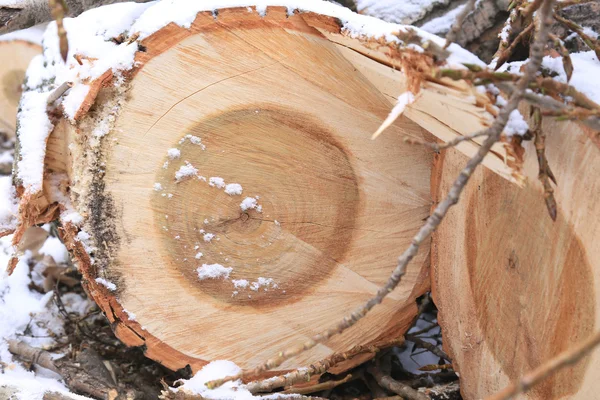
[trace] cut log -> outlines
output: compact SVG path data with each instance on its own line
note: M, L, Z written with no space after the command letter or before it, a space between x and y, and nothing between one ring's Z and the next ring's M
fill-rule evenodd
M83 114L77 127L63 122L51 136L47 158L54 173L61 170L50 159L65 161L66 147L76 145L66 169L70 170L71 192L81 197L75 207L85 209L94 246L92 265L78 249L79 243L66 236L68 244L74 248L91 295L114 323L117 335L129 345L146 345L146 354L174 370L189 365L195 370L210 360L229 359L243 368L253 368L276 352L306 340L372 296L393 269L399 249L406 247L430 208L431 151L403 143L402 136L424 139L426 131L404 117L381 140L371 141L370 136L389 112L390 102L341 52L300 16L287 17L285 8L270 9L265 18L244 9L220 10L217 22L211 13L200 13L190 30L169 26L146 39L137 60L144 66L136 72L109 137L100 148L104 176L100 176L96 159L81 164L90 143L77 140L85 131L85 120L108 118L115 94L105 90L89 114ZM300 367L360 343L378 343L406 331L416 313L415 298L428 289L427 252L420 254L399 288L372 314L342 337L290 360L281 368Z
M444 344L461 378L461 388L464 399L485 398L540 364L589 336L600 323L600 224L600 206L596 198L600 190L600 145L597 134L571 122L558 123L548 120L542 125L546 135L546 152L549 164L558 182L555 192L558 209L558 219L553 223L546 208L542 186L537 179L538 167L535 149L530 141L527 146L524 170L529 182L524 189L517 188L484 169L478 170L471 179L459 204L451 210L432 238L432 282L434 299L439 309L439 321L443 331ZM525 398L534 399L596 399L600 370L600 354L594 353L576 365L562 371L533 389ZM439 182L437 200L445 196L452 182L466 162L466 158L454 150L449 150L437 158L434 175Z
M133 31L115 38L100 37L102 46L115 46L114 53L77 58L83 75L61 99L65 118L56 121L45 148L43 188L35 174L20 174L20 170L31 164L36 142L22 152L16 173L21 202L16 242L26 226L60 216L64 240L80 266L86 290L106 314L119 338L129 345L143 346L147 355L174 370L190 365L193 371L215 359L229 359L245 369L255 367L280 350L301 343L373 296L394 268L397 258L429 213L432 152L427 147L408 145L402 139L433 140L425 128L445 140L490 125L490 100L467 85L446 80L414 81L396 69L433 61L429 56L400 45L401 41L376 40L359 32L349 36L336 18L312 12L293 12L280 6L259 10L243 7L193 14L187 29L173 23L144 35ZM344 334L284 363L283 370L305 365L358 344L377 344L404 333L416 315L415 299L429 289L427 245L407 270L400 286L360 322ZM398 119L379 139L371 141L370 136L386 117L399 94L420 88L420 95L404 116ZM484 163L508 181L519 182L505 147L500 144ZM354 21L353 25L366 27L377 22L324 2L321 9ZM129 67L110 67L107 61L132 51L129 45L139 49ZM383 24L370 29L397 38L399 26ZM405 31L411 42L436 40L439 48L444 40ZM461 142L460 150L470 155L479 147L477 140ZM20 137L46 138L41 130L31 133L19 131ZM363 362L368 355L348 361L340 370ZM473 57L454 45L451 52ZM98 42L98 35L82 43ZM72 71L80 67L69 59Z
M22 40L16 40L4 41L0 40L0 74L0 131L7 133L9 137L14 138L16 126L16 116L20 97L22 91L21 87L25 76L25 72L29 63L33 57L41 53L41 46Z

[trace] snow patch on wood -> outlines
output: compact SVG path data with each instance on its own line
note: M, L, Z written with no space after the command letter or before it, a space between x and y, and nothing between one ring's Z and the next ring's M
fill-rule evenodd
M230 274L234 269L230 267L225 267L220 264L217 263L213 264L204 264L196 269L197 273L200 280L209 279L228 279Z

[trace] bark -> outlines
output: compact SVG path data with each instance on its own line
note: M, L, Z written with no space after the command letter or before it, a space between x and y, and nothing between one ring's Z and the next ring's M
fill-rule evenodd
M0 34L3 34L22 29L28 28L35 25L48 22L53 20L47 1L43 0L22 0L13 5L4 5L0 6ZM68 11L66 16L71 17L77 16L87 10L105 5L127 1L128 0L65 0L67 5ZM149 1L147 0L133 0L138 3Z

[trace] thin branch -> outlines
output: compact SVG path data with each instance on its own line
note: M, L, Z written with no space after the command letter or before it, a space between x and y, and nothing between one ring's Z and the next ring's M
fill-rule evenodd
M525 36L529 34L535 25L531 22L526 28L522 30L512 42L498 54L498 58L494 67L496 69L500 68L510 57L513 53L519 43L520 43L524 40Z
M321 361L311 364L308 368L304 368L293 371L283 375L259 381L251 382L244 387L254 394L271 392L275 389L282 387L291 386L300 382L306 382L313 376L323 374L336 365L344 361L351 359L359 354L372 353L376 353L385 348L403 344L404 340L399 338L384 343L378 346L365 346L359 345L352 347L349 351L342 353L334 353Z
M454 369L453 364L443 364L435 365L431 364L433 365L426 365L419 368L418 369L419 371L430 372L428 371L445 370L450 370Z
M597 41L591 38L586 34L584 33L583 28L576 23L572 21L562 17L555 13L554 17L557 21L564 25L568 28L574 31L584 42L589 48L595 52L596 56L600 59L600 46Z
M66 91L72 87L72 82L63 82L62 84L55 89L54 90L48 97L47 102L48 106L52 104L62 96Z
M481 131L471 134L462 136L458 136L451 140L442 144L422 141L418 139L407 137L404 138L404 142L411 144L416 144L421 145L432 148L435 151L439 151L454 147L463 142L471 140L478 137L487 136L487 131Z
M462 27L463 23L466 18L474 9L476 4L476 0L468 0L463 9L459 14L456 19L446 37L446 42L443 48L447 48L451 43L455 41L457 35L460 31Z
M8 340L8 349L10 353L19 357L28 362L35 364L59 374L60 373L53 360L52 355L44 350L35 348L21 341L13 340Z
M534 106L532 113L534 124L533 132L534 136L534 141L539 167L538 178L542 184L544 189L544 197L547 209L552 220L556 222L557 214L557 205L554 195L554 191L550 182L551 180L555 185L557 184L556 179L548 163L545 153L545 134L542 128L542 116L539 108Z
M564 45L563 41L557 36L551 33L549 36L560 55L561 55L564 69L567 77L567 82L569 82L572 76L573 70L573 64L569 52Z
M64 62L66 62L68 53L68 45L67 34L64 26L63 21L68 10L65 0L48 0L48 2L53 19L56 21L57 28L57 32L59 39L59 46L60 52Z
M525 93L523 98L532 105L540 107L543 110L541 114L563 118L574 119L596 131L600 131L600 111L591 110L579 108L575 109L551 97L536 94L529 91ZM510 84L500 82L495 84L500 89L510 95L514 91L514 87Z
M369 372L375 379L380 386L389 391L397 394L407 400L428 400L429 398L425 394L421 393L409 386L392 378L381 370L378 361L377 365L370 367Z
M291 387L279 393L283 394L298 394L303 395L317 392L325 390L329 390L348 382L354 378L350 373L347 376L340 380L331 380L310 386L298 387L299 388Z
M487 400L507 400L515 398L518 395L526 392L533 387L564 368L578 363L582 358L591 353L594 348L600 345L600 330L587 339L581 342L576 346L561 353L546 362L531 372L527 374L501 391L487 398Z
M443 359L449 362L452 362L449 356L442 350L435 345L415 336L406 334L405 339L414 343L427 350L438 357Z
M4 34L36 25L49 22L53 20L47 0L16 0L14 4L6 5L0 5L0 34ZM65 0L69 12L64 16L69 17L74 17L85 11L108 4L123 2L130 0L90 0L86 1L76 0ZM134 0L139 3L150 1L148 0Z

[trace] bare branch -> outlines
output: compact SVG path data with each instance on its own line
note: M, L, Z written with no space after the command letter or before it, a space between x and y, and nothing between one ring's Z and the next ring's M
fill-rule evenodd
M355 346L348 351L343 353L334 353L326 358L316 363L311 364L308 368L304 368L279 376L260 381L252 382L245 386L252 394L270 392L277 388L291 386L299 382L305 382L309 380L311 376L323 374L336 365L344 361L351 359L359 354L372 353L376 353L385 348L400 345L405 341L401 338L389 341L378 346L365 346L359 345Z
M501 391L487 398L487 400L507 400L515 398L516 396L525 392L562 369L578 362L600 344L600 330L576 346L561 353L546 362L516 382L513 383Z
M376 365L371 366L368 370L370 374L374 377L378 384L385 389L399 395L403 398L409 400L428 400L429 397L422 393L421 393L409 386L392 378L389 374L389 366L384 372L380 367L380 360L377 360Z
M16 0L13 5L0 5L0 34L3 34L40 24L49 22L53 20L47 0ZM85 11L105 5L110 4L128 1L129 0L66 0L65 2L68 10L67 17L73 17L78 15ZM150 0L134 0L137 2L146 2Z
M20 357L24 360L31 363L36 364L59 374L59 371L54 362L51 354L41 349L34 348L23 342L15 340L8 340L8 348L9 352Z
M67 35L66 31L64 27L63 20L68 10L66 5L65 0L48 0L48 2L52 16L56 22L57 28L57 33L59 37L59 44L60 52L64 62L66 62L68 53L68 44Z
M487 131L480 131L469 135L459 136L449 141L442 144L422 141L414 138L406 137L404 138L404 142L411 144L416 144L421 145L432 148L435 151L439 151L454 147L463 142L471 140L478 137L487 136Z
M406 340L414 343L418 345L427 350L438 357L443 359L449 362L451 362L450 358L443 350L432 344L418 337L411 335L405 335Z
M544 197L549 214L552 220L556 222L557 214L557 205L554 196L554 191L550 182L551 181L556 185L556 179L551 170L545 154L545 134L542 129L542 116L539 108L534 106L532 113L534 124L533 132L534 136L534 142L538 159L539 169L538 178L542 184L544 189Z

